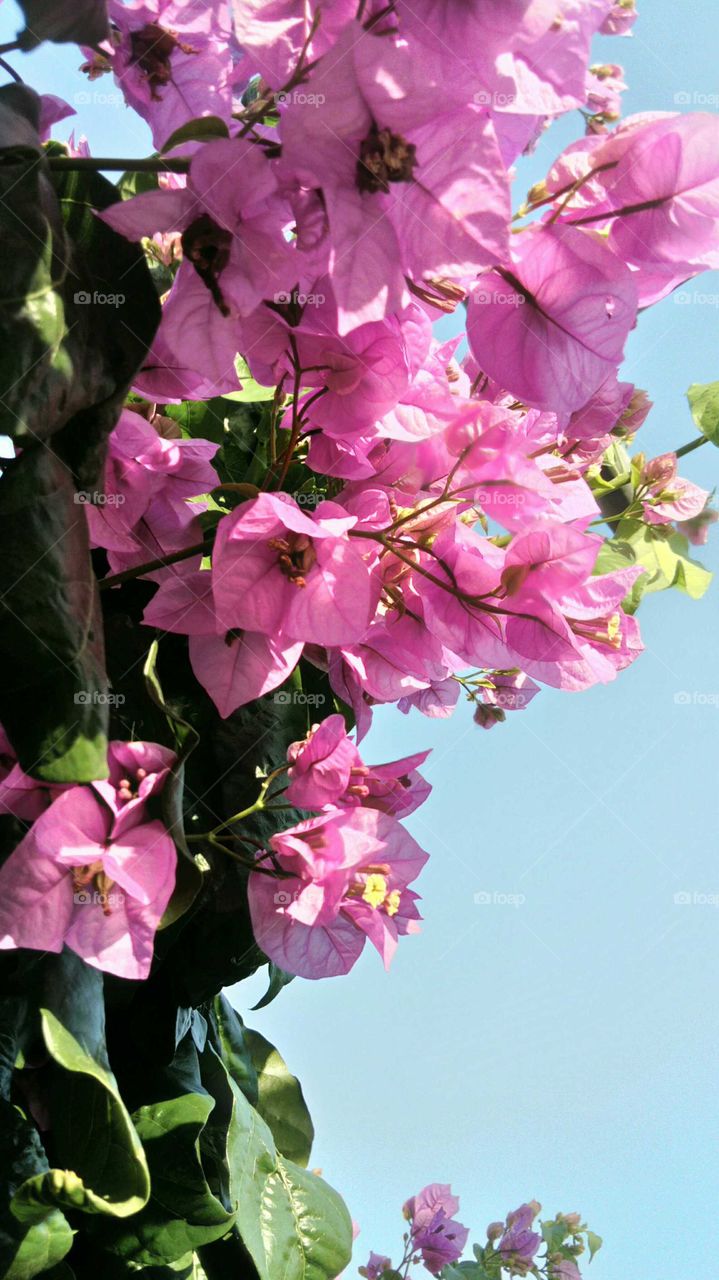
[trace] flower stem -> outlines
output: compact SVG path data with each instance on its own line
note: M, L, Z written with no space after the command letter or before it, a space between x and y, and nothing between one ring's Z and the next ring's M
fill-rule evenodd
M708 437L703 435L686 444L675 451L677 459L692 452L708 442Z
M190 159L186 157L170 159L157 156L133 159L110 157L48 156L47 161L50 170L67 171L106 171L163 173L164 172L189 173Z
M99 581L98 586L100 591L106 590L142 576L150 572L190 558L196 555L207 552L211 549L214 539L214 535L192 546L156 559L104 578Z

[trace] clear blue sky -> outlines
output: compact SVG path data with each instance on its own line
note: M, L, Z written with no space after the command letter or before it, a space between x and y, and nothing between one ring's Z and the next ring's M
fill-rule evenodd
M650 598L640 612L647 652L616 684L576 696L546 690L523 712L487 734L473 726L468 706L442 724L390 710L378 714L364 757L379 762L428 745L436 748L425 771L436 789L408 825L433 856L420 881L425 919L422 936L404 941L388 977L370 948L349 977L315 984L298 980L268 1009L247 1019L274 1041L303 1080L317 1129L316 1162L342 1191L362 1229L356 1252L397 1252L403 1199L431 1180L450 1181L462 1200L462 1219L476 1231L525 1199L536 1196L549 1211L580 1209L607 1243L589 1270L592 1280L687 1280L710 1273L719 1248L716 973L719 962L719 909L700 898L719 895L716 806L719 727L719 674L716 669L717 589L698 604L674 592ZM648 390L656 404L642 433L642 446L652 455L684 443L695 435L683 395L689 384L719 379L719 275L705 275L641 318L622 375ZM623 62L630 86L625 111L679 109L719 109L719 45L714 2L701 0L681 8L672 0L646 0L633 39L597 42L597 59ZM111 83L99 81L94 102L80 107L80 122L96 154L147 153L147 131L114 97ZM89 88L72 70L80 61L73 50L43 49L22 64L31 83L71 98ZM518 181L517 200L577 131L572 118L550 131ZM683 474L712 489L719 474L719 454L708 446L684 460ZM242 1013L260 996L261 977L229 993ZM474 904L479 891L525 895L523 906ZM14 5L4 4L0 40L14 35ZM718 539L704 560L719 569ZM677 906L673 895L685 891L699 900ZM686 704L674 701L682 691L703 696Z

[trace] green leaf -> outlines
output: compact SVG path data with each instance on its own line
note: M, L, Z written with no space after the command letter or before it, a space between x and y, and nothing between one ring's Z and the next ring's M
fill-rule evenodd
M91 566L86 520L66 467L48 448L29 449L8 465L0 481L0 535L4 551L0 567L0 716L27 774L53 782L88 782L107 775L107 689L97 589Z
M27 1121L19 1110L3 1099L0 1103L0 1178L9 1200L0 1213L0 1269L5 1280L28 1280L60 1262L71 1248L73 1237L69 1224L61 1211L47 1204L36 1204L32 1212L21 1213L21 1217L15 1216L14 1201L27 1180L47 1176L49 1172L48 1160L35 1127Z
M555 1253L560 1250L568 1235L568 1228L566 1222L554 1220L548 1220L541 1223L541 1232L544 1243L546 1244L548 1253Z
M143 1267L155 1264L180 1262L188 1253L225 1235L233 1224L234 1216L211 1191L203 1168L201 1154L201 1137L215 1105L211 1097L201 1094L187 1094L142 1108L132 1115L136 1130L143 1144L151 1176L152 1192L149 1202L141 1212L115 1227L108 1247L118 1254Z
M290 974L283 970L273 962L269 960L268 965L269 984L266 991L260 1000L253 1007L253 1011L259 1010L269 1005L279 994L284 987L294 980L295 975Z
M690 409L695 423L704 436L715 445L719 446L719 381L707 384L694 384L688 389L687 396Z
M252 1061L257 1073L258 1091L257 1111L270 1127L277 1148L281 1155L305 1168L309 1162L314 1135L314 1129L299 1081L288 1069L279 1052L263 1036L245 1027L245 1033L249 1047Z
M165 154L184 143L197 141L206 142L216 139L229 139L229 130L226 122L216 115L210 115L192 119L188 121L173 132L160 149L160 154Z
M213 1012L217 1038L217 1048L226 1069L233 1080L239 1087L251 1105L256 1106L258 1098L258 1081L256 1068L252 1060L248 1039L248 1033L241 1018L224 995L220 995L215 998Z
M254 380L247 364L243 357L239 356L234 360L238 378L241 384L241 391L226 393L220 398L227 400L243 403L252 403L273 400L275 395L275 386L263 386Z
M479 1256L476 1261L466 1261L455 1264L445 1265L440 1274L442 1280L499 1280L499 1274L496 1268L490 1272L485 1266L482 1260ZM476 1251L479 1246L475 1246Z
M602 1246L603 1242L602 1237L587 1229L586 1236L586 1241L590 1256L590 1262Z
M258 1271L261 1280L332 1280L349 1263L352 1249L352 1222L346 1207L340 1196L320 1178L285 1159L278 1152L268 1125L248 1103L237 1087L233 1086L235 1094L235 1123L230 1149L233 1191L238 1201L237 1227Z
M647 577L642 580L642 592L653 592L676 587L696 600L706 592L713 575L688 554L689 540L669 526L649 526L639 520L631 518L620 521L615 539L611 539L600 551L596 566L603 572L612 567L622 567L628 563L641 564L646 571Z
M44 40L95 45L105 38L108 33L107 10L104 0L73 0L72 4L48 4L46 0L20 0L26 23L26 27L19 37L20 46L25 50L31 49Z
M175 887L159 927L164 929L181 917L193 903L202 886L202 874L185 839L183 802L184 790L185 762L200 741L199 735L192 725L169 707L164 697L157 672L158 640L151 643L143 670L147 691L153 702L166 716L177 743L178 754L163 788L161 804L163 820L175 842L179 855Z
M72 246L74 274L70 282L74 320L83 327L83 362L90 354L100 365L105 383L111 388L109 398L76 417L65 428L55 446L77 475L80 489L91 491L101 475L107 436L115 424L132 381L143 362L160 321L161 310L155 287L142 247L115 232L95 214L118 202L119 188L98 172L69 170L52 174L65 230ZM77 291L84 291L89 301L77 306ZM59 144L48 144L49 150Z
M0 382L5 389L0 407L0 430L25 448L58 436L53 445L77 476L79 487L93 492L99 482L104 442L116 421L126 393L159 324L160 307L142 251L94 216L94 209L103 209L118 199L117 187L92 171L49 172L38 134L40 98L23 85L0 87L0 234L3 240L4 268L0 286ZM60 144L47 144L50 154L66 154Z
M149 1174L142 1146L121 1098L114 1078L105 1063L90 1054L49 1009L41 1009L43 1035L47 1049L60 1071L52 1107L54 1152L60 1167L26 1181L14 1202L14 1212L20 1219L32 1221L39 1205L51 1204L123 1218L138 1212L147 1202L150 1190Z

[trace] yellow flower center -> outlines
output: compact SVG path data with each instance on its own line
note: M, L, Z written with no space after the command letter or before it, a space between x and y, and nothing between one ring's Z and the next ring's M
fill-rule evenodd
M383 904L387 896L388 886L387 880L385 876L380 874L370 874L367 878L362 895L362 900L366 902L373 908L377 908Z

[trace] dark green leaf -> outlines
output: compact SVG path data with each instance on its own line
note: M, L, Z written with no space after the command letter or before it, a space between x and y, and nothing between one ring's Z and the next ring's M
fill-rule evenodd
M268 961L268 974L269 980L267 989L261 999L253 1007L253 1011L259 1010L269 1005L279 994L284 987L294 980L295 976L284 971L273 962Z
M299 1081L289 1070L279 1052L262 1035L245 1027L245 1035L251 1054L252 1062L257 1073L258 1091L257 1111L270 1127L277 1149L281 1155L305 1168L309 1162L314 1135L314 1129Z
M201 1137L215 1104L209 1095L187 1094L142 1108L132 1116L147 1157L152 1187L151 1199L142 1211L113 1229L109 1248L143 1267L151 1264L178 1262L189 1252L224 1235L232 1225L235 1216L211 1193L201 1161Z
M3 1100L0 1104L0 1173L5 1199L0 1216L0 1270L5 1280L28 1280L58 1263L70 1250L73 1238L70 1226L61 1211L49 1204L35 1204L30 1212L24 1211L19 1219L14 1213L14 1200L26 1181L50 1176L48 1160L36 1130L13 1105Z
M164 929L181 917L193 903L202 886L202 874L185 839L183 802L185 761L198 744L200 736L191 724L167 706L156 669L159 646L156 639L150 647L143 672L148 693L155 704L166 716L177 743L177 757L170 771L162 792L163 820L174 840L179 854L176 884L170 901L159 926Z
M229 1074L251 1104L256 1107L258 1098L258 1087L257 1072L253 1063L247 1037L247 1033L242 1020L224 995L220 995L215 998L213 1010L217 1037L217 1049Z
M86 521L82 505L74 501L75 493L68 470L49 448L26 450L8 466L0 481L0 535L4 550L0 573L0 716L26 772L47 781L87 782L107 775L107 697L102 636L95 579L91 569Z
M216 139L225 139L229 137L229 130L226 122L219 117L211 115L196 118L188 121L173 132L160 149L161 154L165 154L184 143L197 141L206 142Z
M93 45L104 39L108 33L107 0L73 0L72 4L55 2L50 4L47 0L19 0L25 17L26 26L19 38L20 46L27 51L42 41L69 42Z
M104 1045L96 1050L97 1057L88 1052L48 1008L41 1011L43 1035L48 1052L59 1068L52 1105L54 1156L60 1168L27 1180L16 1197L14 1208L16 1216L31 1220L40 1205L53 1204L123 1218L138 1212L147 1202L150 1189L147 1164L142 1147L106 1062Z
M239 1203L237 1227L258 1271L261 1280L331 1280L349 1263L352 1247L352 1223L346 1207L340 1196L319 1177L284 1159L277 1150L270 1129L234 1085L235 1096L235 1124L231 1131L230 1160L233 1192Z

